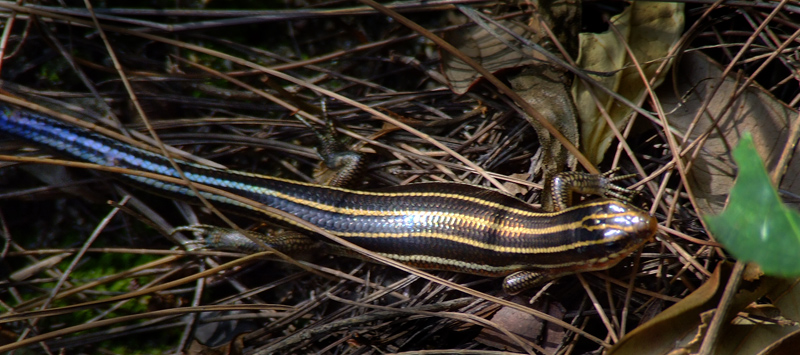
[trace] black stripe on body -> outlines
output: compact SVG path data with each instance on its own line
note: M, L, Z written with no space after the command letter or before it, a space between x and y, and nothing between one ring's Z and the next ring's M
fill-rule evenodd
M176 159L187 178L194 182L222 189L289 213L373 251L393 256L399 260L424 257L455 263L460 260L469 263L496 267L519 264L537 268L555 266L576 265L626 251L632 242L638 244L650 230L640 231L642 221L650 216L636 208L611 200L601 200L555 213L542 213L522 201L494 190L470 185L446 183L427 183L370 191L356 191L297 182L242 172L210 168ZM67 125L48 117L0 106L0 130L49 147L78 159L101 165L151 172L173 177L180 177L165 158L81 128ZM193 192L187 187L135 176L125 176L135 183L156 190L161 194L196 202ZM218 195L204 193L205 197L226 209L253 217L253 212L265 212ZM432 261L416 261L419 265L436 263Z

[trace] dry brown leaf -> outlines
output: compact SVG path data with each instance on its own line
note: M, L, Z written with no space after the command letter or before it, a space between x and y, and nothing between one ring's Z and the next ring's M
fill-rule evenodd
M533 17L521 20L496 19L496 23L510 30L513 35L498 26L487 21L485 25L488 29L481 26L474 26L458 31L447 32L443 38L490 72L495 73L504 70L536 64L549 65L549 60L543 55L529 46L523 46L517 38L522 38L545 47L556 55L560 55L537 19ZM531 2L539 11L539 15L548 25L567 52L574 57L577 53L577 34L580 27L580 6L569 0L536 0ZM447 78L453 92L460 94L467 92L481 77L473 68L447 52L441 52L442 71ZM450 21L454 23L461 23L468 21L463 17L454 15Z
M731 271L730 265L725 264L718 266L710 278L692 293L651 320L635 329L626 335L609 351L609 355L621 355L666 354L684 348L695 339L700 322L700 314L714 307L718 302Z
M706 324L710 321L710 312L717 307L730 275L730 264L721 264L707 281L692 293L648 322L635 329L624 337L610 350L609 355L619 355L634 354L638 355L667 354L677 351L690 353L696 350L705 339ZM732 319L758 299L772 295L781 295L785 302L795 302L794 306L775 303L778 308L784 307L788 312L795 312L798 308L797 295L787 293L794 282L772 277L763 277L753 282L740 282L739 287L727 310L726 319ZM733 326L730 321L725 321L719 332L719 340L713 354L723 355L738 354L754 354L756 351L741 351L747 346L753 346L752 349L761 348L794 329L789 327L785 333L778 333L772 328L761 326ZM767 335L773 335L765 342L751 334L761 329ZM757 343L745 343L749 339Z
M542 320L528 313L509 307L502 307L489 319L499 326L520 337L533 343L540 343L541 347L549 354L555 353L563 342L566 332L562 327ZM476 340L486 345L505 350L521 350L515 341L510 340L505 334L494 329L484 328L478 336ZM510 301L524 305L551 315L559 319L565 316L563 308L559 303L551 301L540 301L528 306L526 298L514 297ZM537 339L541 336L545 340L541 342Z
M525 185L521 185L513 182L508 181L503 183L503 187L507 190L509 194L514 195L523 195L527 194L530 190L530 186ZM520 180L527 181L530 177L530 173L517 173L509 175L509 177Z
M765 162L768 172L773 170L788 139L791 123L797 118L797 113L777 100L761 87L753 85L745 90L728 111L723 112L729 99L740 86L735 78L729 77L724 80L711 100L706 115L702 116L690 135L692 141L713 128L712 117L719 121L706 140L688 172L688 182L701 210L706 213L718 214L723 208L735 176L735 166L730 155L731 149L737 145L742 133L748 132L752 134L757 151ZM718 84L722 71L721 67L703 54L692 52L682 56L676 71L677 88L662 88L658 93L671 127L680 135L684 136L705 99ZM800 164L791 164L781 187L793 193L800 193ZM690 93L686 98L678 97L675 93L680 96Z
M496 38L493 34L478 26L471 27L461 31L450 32L444 37L447 41L492 73L533 63L536 54L540 59L544 58L528 47L515 50L507 46L503 41L518 42L512 35L493 25L488 25L495 29L501 38ZM458 94L464 94L481 78L480 74L461 60L444 51L442 51L442 70L448 81L452 91ZM500 20L499 23L508 28L521 37L530 39L533 34L517 23L509 20Z
M649 78L653 77L655 71L681 35L684 25L683 4L646 2L642 4L634 2L623 12L610 20L622 34ZM584 70L599 72L612 72L626 68L611 77L595 77L598 82L634 102L640 101L645 94L644 85L638 72L631 64L622 41L610 30L603 33L580 33L581 51L577 65ZM580 116L581 149L589 160L596 164L603 160L606 151L614 138L614 134L599 111L594 100L582 82L576 80L571 91ZM632 109L616 101L609 96L594 89L594 93L617 127L623 127L629 119ZM663 73L654 84L658 86L663 80Z
M740 354L755 354L760 352L790 338L798 329L797 323L800 319L800 287L797 287L800 280L779 280L776 286L765 295L764 299L772 301L770 312L762 314L765 322L761 324L754 323L745 326L741 321L735 324L728 324L721 330L722 339L726 339L717 344L715 355ZM755 315L751 305L743 310ZM767 305L759 305L763 308ZM772 354L779 354L779 351Z
M513 90L547 120L575 146L579 146L579 136L575 105L569 91L573 79L566 69L553 64L539 52L532 50L530 46L515 46L519 41L512 35L493 24L486 23L484 27L475 27L455 33L446 39L492 73L524 65L520 72L509 75L508 79ZM576 54L578 46L578 33L580 21L580 7L568 1L556 0L534 0L538 13L529 20L529 29L509 20L497 21L500 25L508 28L525 39L537 44L559 58L563 58L544 29L543 24L552 30L557 39L571 57ZM523 115L536 130L541 147L541 169L545 186L542 202L544 210L552 210L549 182L556 173L575 167L577 161L535 118ZM465 92L480 78L476 72L459 59L443 53L443 69L454 92L459 93Z
M799 348L800 350L800 330L796 330L791 333L783 337L758 353L758 355L774 355L791 354L796 353Z

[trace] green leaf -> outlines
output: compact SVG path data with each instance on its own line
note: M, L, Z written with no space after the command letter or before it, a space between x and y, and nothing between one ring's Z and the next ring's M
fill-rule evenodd
M800 215L783 204L776 191L772 186L761 159L756 152L751 134L745 134L740 141L738 146L732 153L738 167L738 175L730 194L728 203L724 211L718 216L704 216L705 221L713 236L729 250L732 255L742 261L752 261L760 265L765 274L780 276L800 276Z

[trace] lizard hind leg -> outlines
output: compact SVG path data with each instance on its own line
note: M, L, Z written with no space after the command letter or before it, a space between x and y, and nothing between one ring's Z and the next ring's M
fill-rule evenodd
M358 182L366 167L365 158L361 153L351 150L338 136L334 122L325 115L326 128L322 129L313 125L309 122L297 114L297 118L307 126L312 129L319 142L317 149L317 153L325 165L315 170L314 178L316 182L322 185L334 187L351 187Z

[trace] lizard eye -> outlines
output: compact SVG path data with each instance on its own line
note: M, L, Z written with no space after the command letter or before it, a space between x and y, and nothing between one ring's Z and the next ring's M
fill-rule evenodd
M589 229L593 228L591 227L596 227L604 224L605 222L604 220L595 218L589 218L584 220L582 224L584 228Z

